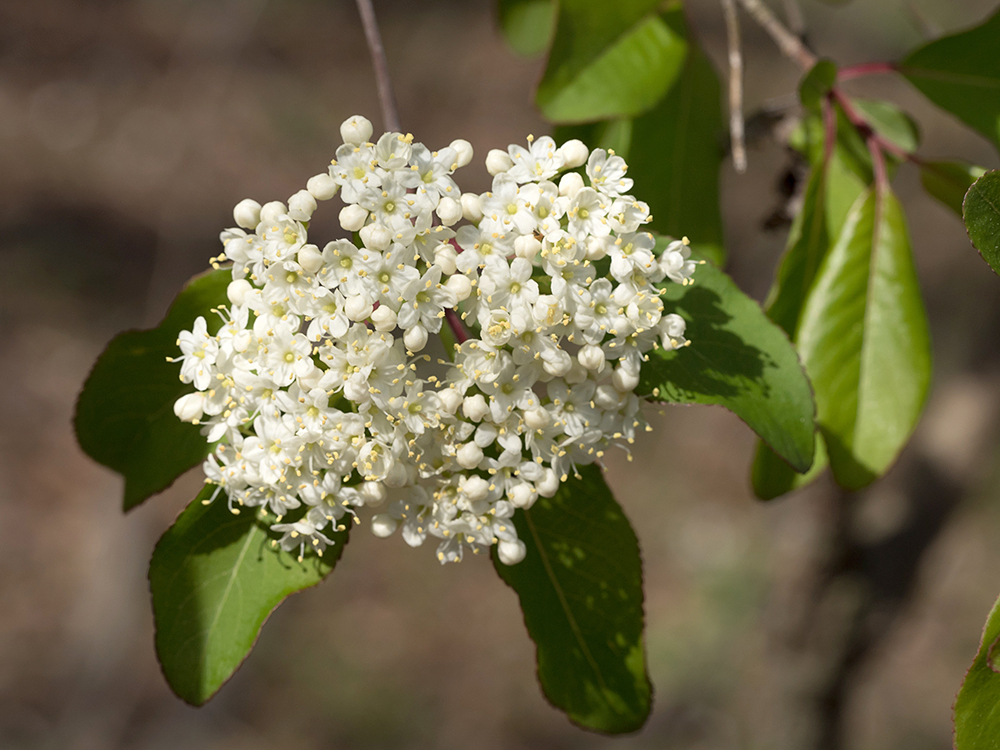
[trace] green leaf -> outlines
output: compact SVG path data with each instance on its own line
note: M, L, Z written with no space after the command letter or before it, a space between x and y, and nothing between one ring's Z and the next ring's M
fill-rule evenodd
M938 162L920 162L920 174L922 184L926 192L954 212L961 218L963 217L963 202L966 194L973 183L986 172L984 168L957 161L942 161Z
M812 466L804 473L798 473L785 461L761 441L758 441L757 449L751 469L751 484L755 494L760 500L771 500L811 484L825 471L829 464L824 442L820 434L816 440L816 449Z
M895 459L916 425L927 395L931 368L929 335L904 216L896 198L886 187L881 194L873 189L866 190L851 208L840 236L825 257L803 311L797 334L798 348L815 389L819 421L836 481L847 489L860 489L882 474Z
M991 171L980 177L969 189L965 197L963 216L970 239L982 256L996 272L1000 274L1000 171Z
M181 396L194 390L192 385L179 382L179 366L166 361L167 357L180 355L176 342L180 330L190 330L197 316L205 316L210 332L217 330L221 321L209 310L226 302L226 287L233 277L227 268L198 275L185 286L158 327L148 330L125 332L113 339L97 361L78 398L75 419L76 436L81 448L95 460L123 475L125 480L124 509L128 510L171 484L177 477L203 460L212 451L196 425L181 422L173 413L173 404Z
M768 445L799 471L807 471L814 457L814 406L810 386L797 356L786 334L766 316L755 301L745 295L726 274L711 264L703 264L695 271L693 285L665 284L662 297L666 313L676 313L684 317L688 325L685 335L691 342L690 346L669 352L659 348L651 352L642 369L639 392L667 402L723 405L744 420Z
M913 153L918 147L920 140L919 128L913 119L907 114L891 103L883 100L878 100L855 98L851 100L853 106L872 127L878 133L908 153Z
M529 57L541 54L548 46L556 16L555 0L499 0L498 9L500 28L507 43L516 54Z
M724 262L723 232L719 192L719 174L724 155L724 125L721 107L721 88L712 64L689 35L683 12L677 8L662 15L676 35L688 40L689 53L677 81L667 94L652 110L638 118L556 129L557 142L578 138L593 148L612 148L629 162L629 175L634 181L633 195L649 204L653 221L646 227L652 231L677 237L689 237L696 252L720 265Z
M1000 12L996 12L982 24L972 29L932 41L909 54L898 66L899 71L930 100L985 136L1000 147L1000 56L996 53L1000 45Z
M536 92L536 103L546 118L557 123L582 122L640 114L654 105L672 85L682 66L687 50L686 42L656 12L661 0L621 0L615 3L594 2L590 0L560 0L558 9L555 32L547 66Z
M1000 659L998 644L1000 640L1000 599L991 611L985 627L977 656L967 673L954 705L955 745L956 750L998 750L1000 746Z
M799 86L799 94L801 102L807 108L819 112L821 108L822 101L834 86L837 78L837 67L832 61L823 59L817 62L804 77Z
M643 630L642 564L635 534L596 466L580 467L580 478L569 477L553 498L540 498L531 509L515 511L514 524L528 551L523 561L507 567L494 556L494 565L501 578L518 594L528 633L537 646L538 677L547 699L582 727L611 734L635 731L645 723L651 709L651 687L646 670Z
M229 511L225 493L205 505L217 487L208 484L157 543L150 565L149 576L156 629L155 641L158 658L167 681L178 696L194 706L206 703L248 656L268 615L289 595L319 583L333 569L347 543L347 530L327 535L336 542L320 557L310 552L300 563L293 554L270 546L268 529L258 509L245 508L236 516Z

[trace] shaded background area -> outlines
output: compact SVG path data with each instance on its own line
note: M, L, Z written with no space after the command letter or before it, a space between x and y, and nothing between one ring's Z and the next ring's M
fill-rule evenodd
M0 747L72 750L187 748L655 748L949 748L950 707L1000 585L1000 480L994 424L1000 410L1000 281L971 249L959 220L922 194L915 171L904 166L895 185L908 211L935 341L936 373L931 404L912 445L889 477L864 495L842 496L825 481L791 498L761 505L749 493L747 473L755 438L735 417L717 408L675 407L649 414L655 430L637 445L634 462L611 458L608 477L639 534L645 557L649 665L656 690L654 714L641 734L612 740L579 731L545 703L534 681L533 654L515 600L483 558L441 568L429 548L409 549L397 538L381 542L360 528L332 579L286 603L267 624L251 660L207 707L196 711L172 697L155 664L145 570L152 545L201 483L194 474L125 517L119 511L121 480L80 454L70 428L74 398L92 362L112 334L158 321L181 282L205 267L238 199L283 200L329 163L343 118L364 112L379 126L374 84L354 4L348 0L0 0L0 439ZM485 151L547 130L529 102L542 62L516 59L498 38L491 1L377 2L405 128L432 147L465 136L477 149L462 186L486 189ZM897 57L923 37L978 22L996 3L985 0L859 0L843 8L803 1L809 39L817 52L845 64ZM761 228L782 203L788 154L765 132L750 146L750 171L741 177L724 165L723 196L731 274L757 299L765 295L786 234ZM892 98L923 125L923 154L999 166L991 148L891 76L849 83L851 92ZM799 72L744 18L748 111L794 91ZM724 60L723 26L716 2L691 2L692 21L714 60ZM311 232L320 238L335 231L335 207L320 210Z

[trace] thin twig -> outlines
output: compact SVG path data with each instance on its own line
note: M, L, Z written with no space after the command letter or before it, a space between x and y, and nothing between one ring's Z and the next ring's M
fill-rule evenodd
M734 0L721 0L727 29L729 72L729 99L731 146L734 168L740 174L745 173L747 166L745 142L743 110L742 60L739 23L736 7Z
M357 5L362 22L374 69L384 126L387 131L400 132L401 127L390 77L385 52L373 6L371 0L357 0Z
M893 73L897 72L895 65L889 62L872 62L841 68L837 76L839 82L870 75Z
M775 16L770 9L759 0L738 0L740 4L773 39L783 54L788 57L805 70L811 69L817 63L817 57L810 52L799 38L785 27Z
M805 31L805 21L798 0L784 0L784 5L786 21L789 29L795 36L801 39Z

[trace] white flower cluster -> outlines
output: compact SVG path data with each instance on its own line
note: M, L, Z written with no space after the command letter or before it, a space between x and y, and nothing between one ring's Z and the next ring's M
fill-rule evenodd
M436 553L442 562L460 560L466 544L476 552L497 543L500 560L516 564L526 553L510 519L516 508L529 508L539 496L552 496L576 465L593 463L611 443L631 442L644 423L635 391L644 354L654 347L676 348L685 344L683 318L664 312L655 284L666 279L687 284L694 270L685 241L675 241L657 256L652 235L639 230L649 219L648 206L627 194L632 186L622 157L572 141L558 148L549 136L490 152L485 164L494 178L491 192L462 195L451 174L472 160L472 147L463 139L435 152L396 132L371 142L372 124L358 115L341 125L343 141L328 172L314 177L286 203L242 201L233 212L238 226L220 235L233 273L220 331L210 336L204 318L179 335L181 379L198 389L175 402L180 419L201 424L208 443L219 443L204 465L207 481L218 485L235 514L240 506L261 507L278 516L271 527L285 550L326 549L330 528L339 529L363 507L390 503L370 520L374 534L388 537L400 526L406 543L420 546L429 534L441 540ZM307 225L319 202L339 192L345 204L339 221L357 240L338 239L321 247L308 241ZM437 333L453 338L448 361L415 354ZM559 172L584 166L589 185L577 171Z

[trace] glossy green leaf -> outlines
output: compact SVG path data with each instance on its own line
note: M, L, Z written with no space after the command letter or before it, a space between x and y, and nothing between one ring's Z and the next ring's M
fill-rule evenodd
M125 332L114 338L96 362L78 399L75 418L77 440L84 451L98 462L122 474L125 480L124 509L128 510L168 486L181 474L201 462L211 450L196 425L181 422L174 414L172 405L181 395L194 391L193 386L179 382L179 365L170 363L166 359L180 354L176 342L179 331L191 329L197 316L205 316L211 333L218 329L221 320L209 310L226 302L226 288L232 277L228 268L201 274L189 282L174 301L164 320L155 329Z
M657 12L661 0L621 0L615 3L593 2L589 0L562 0L558 4L556 26L547 66L536 92L536 102L545 117L556 123L584 122L639 114L649 109L667 92L679 73L687 52L687 44Z
M819 112L823 100L836 83L837 75L837 66L829 60L820 60L810 69L799 85L799 94L801 102L807 108Z
M905 77L936 105L948 111L1000 147L1000 55L996 54L1000 46L1000 12L996 12L976 28L935 40L917 49L899 63L898 69Z
M578 725L608 734L635 731L645 723L651 709L651 686L647 675L643 631L642 565L636 536L596 465L580 467L580 478L568 478L553 498L540 498L531 509L515 511L514 524L528 551L523 561L507 567L494 556L494 565L501 578L517 593L528 631L537 648L538 677L547 699Z
M797 345L815 389L818 416L836 481L847 489L860 489L886 471L914 430L927 395L931 368L929 335L904 216L897 200L886 187L880 196L873 189L865 190L851 209L838 239L827 253L805 305L797 333Z
M675 351L654 350L642 368L639 394L653 394L662 402L722 405L744 420L768 445L799 471L809 470L814 454L814 406L809 383L787 335L767 317L755 301L745 295L726 274L709 262L695 270L693 285L687 286L666 282L662 297L666 313L678 313L688 322L686 336L692 344Z
M874 129L878 133L908 153L913 153L919 147L920 138L919 128L913 118L889 102L882 100L855 98L851 100L853 106L858 112Z
M963 204L966 194L973 183L987 171L983 168L962 162L942 162L923 162L919 164L922 184L927 193L953 211L961 218L963 217Z
M785 461L761 441L759 441L751 469L751 485L756 496L762 500L771 500L806 486L819 478L829 465L828 458L822 436L817 434L815 453L812 466L804 473L798 473Z
M266 617L289 595L319 583L333 569L347 542L347 530L327 535L336 542L321 557L309 551L300 563L294 555L269 544L270 535L259 509L243 508L237 516L230 512L224 492L206 505L216 487L208 484L157 543L150 565L149 576L156 629L155 648L165 677L176 694L191 705L201 705L208 701L238 668L253 647Z
M991 611L986 624L978 653L966 676L954 705L955 741L955 750L1000 750L1000 649L1000 599Z
M529 57L541 54L547 47L551 37L556 15L556 5L554 0L499 0L498 6L499 24L505 40L515 53Z
M721 266L725 258L719 191L719 173L724 156L725 130L721 107L721 90L718 78L710 62L689 34L682 10L675 9L663 14L663 18L677 35L688 40L689 53L677 81L664 98L650 111L638 118L556 129L556 137L560 142L577 137L593 148L612 148L629 162L629 176L634 180L633 195L649 204L653 221L647 227L652 231L677 237L687 236L698 253Z
M1000 171L991 171L980 177L969 189L965 197L963 216L970 239L982 256L996 272L1000 274Z

